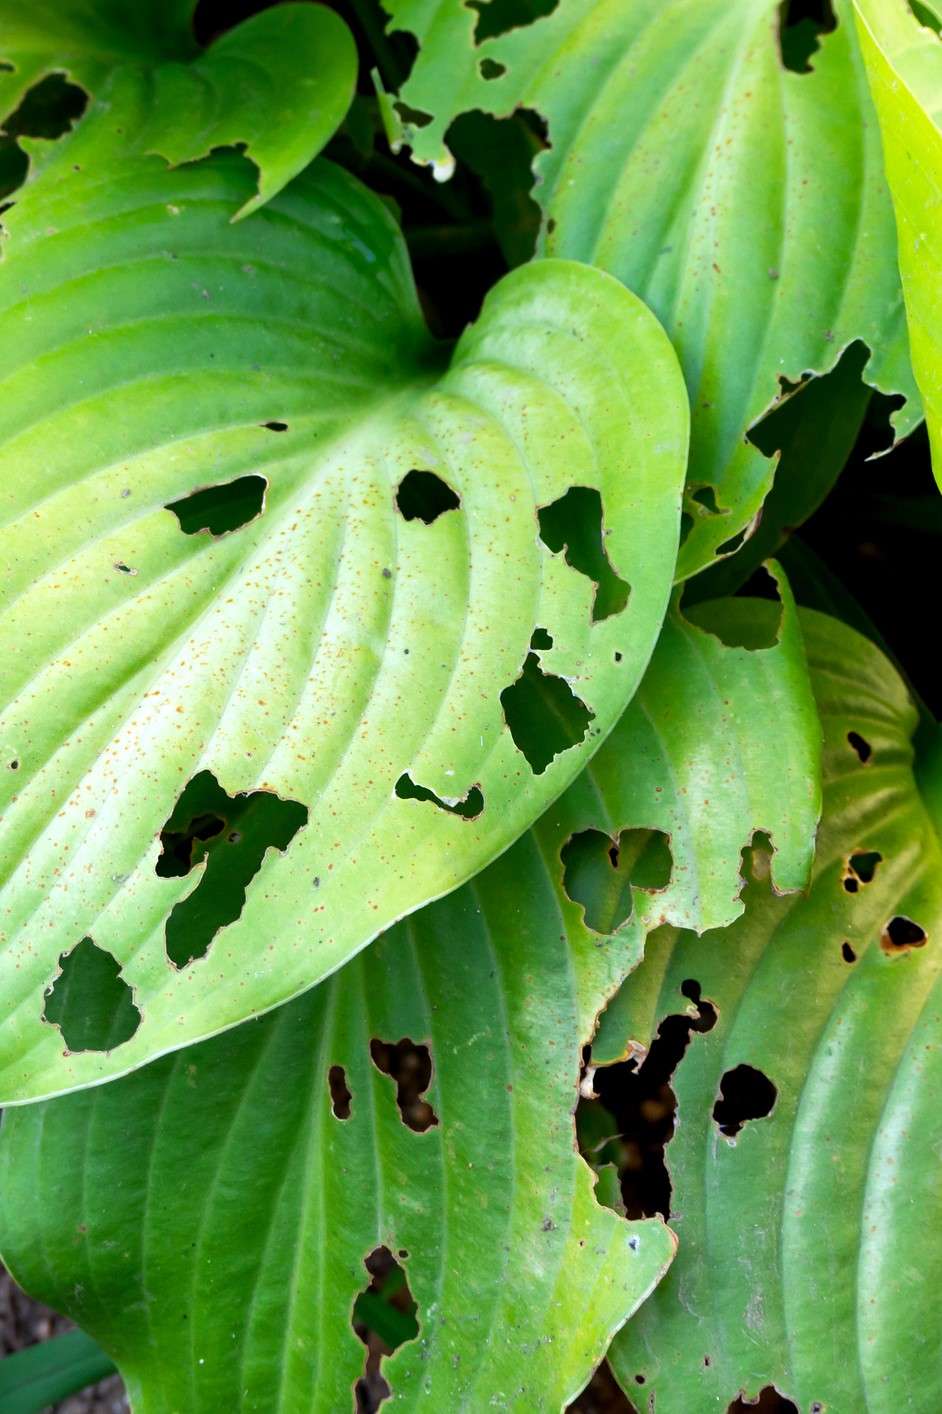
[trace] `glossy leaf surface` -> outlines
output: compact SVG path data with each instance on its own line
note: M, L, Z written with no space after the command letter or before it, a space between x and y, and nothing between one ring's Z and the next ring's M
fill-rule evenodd
M780 644L765 650L730 649L673 613L639 697L580 779L529 834L471 884L411 917L319 988L267 1017L169 1057L108 1086L9 1113L0 1138L3 1255L27 1288L66 1309L116 1357L140 1410L254 1408L276 1393L285 1410L345 1409L364 1354L349 1329L353 1298L365 1283L363 1258L381 1242L400 1256L418 1309L419 1335L384 1370L402 1407L552 1409L585 1383L612 1330L626 1319L671 1257L671 1235L656 1222L627 1225L597 1208L587 1168L573 1152L572 1118L581 1054L601 1007L640 957L646 932L666 917L707 925L736 916L740 849L759 822L781 839L781 883L797 886L809 868L818 728L810 719L795 610L784 586ZM405 1126L396 1107L396 1085L370 1059L375 1039L428 1044L432 1069L420 1134ZM691 756L698 732L725 712L739 713L739 731L726 730L740 776L716 763L713 802L684 795L704 779ZM644 879L632 836L671 830L667 879ZM774 711L778 719L776 794L763 795L750 767ZM593 835L605 845L599 855L573 886L572 844ZM765 631L776 618L774 605L739 603L738 626ZM68 1177L81 1152L88 1181L80 1193ZM585 922L621 917L607 934ZM741 679L746 660L756 665L748 693Z
M899 238L899 256L905 296L913 365L926 410L936 478L942 480L942 338L939 315L942 299L942 42L937 32L920 24L906 0L855 0L858 28L882 131L886 167L895 207Z
M860 337L873 351L865 376L873 386L912 397L891 203L883 177L879 135L848 4L837 0L838 30L823 37L808 74L785 70L779 53L779 0L669 0L561 0L549 15L475 44L478 10L445 0L394 0L393 25L416 34L421 47L402 99L429 120L406 127L415 156L446 166L445 134L454 115L474 108L504 116L518 106L535 110L548 121L549 146L538 160L535 196L544 210L543 252L588 260L612 272L650 304L669 332L683 362L693 413L688 509L692 524L680 556L681 577L702 567L753 519L771 483L774 465L746 440L746 432L777 399L781 380L830 370L847 344ZM911 401L897 424L905 431L918 421L918 405Z
M688 421L681 373L665 336L646 308L607 275L568 261L542 261L501 281L450 357L423 327L401 237L382 204L335 167L320 165L246 222L228 220L251 186L244 161L223 157L170 172L159 159L124 158L114 131L109 181L90 180L82 153L103 143L102 122L78 128L11 213L0 282L5 341L0 447L2 585L0 907L0 1097L15 1102L101 1080L276 1005L326 976L394 920L466 879L519 835L570 781L616 720L641 678L667 606L676 553ZM41 1015L62 960L86 940L116 961L142 1020L134 1035L112 1053L71 1049ZM230 531L181 509L189 496L264 481L261 513ZM538 509L564 500L576 487L596 520L574 517L565 548L541 540ZM413 470L449 491L452 508L423 518L396 501ZM629 588L627 606L594 618L596 562ZM595 534L594 560L572 547Z
M138 0L131 5L115 0L90 5L79 0L38 0L28 5L5 0L0 5L0 120L8 118L32 87L52 73L64 73L93 97L88 125L105 116L120 123L124 152L158 153L173 164L194 161L218 147L241 144L259 171L258 192L242 199L241 215L263 204L309 163L339 127L353 97L357 68L354 40L339 16L321 4L283 4L257 15L218 38L205 52L197 46L192 29L193 0ZM108 173L108 152L90 145L85 156L89 169ZM41 166L48 143L25 142Z
M610 1352L613 1364L632 1399L640 1390L665 1414L726 1409L742 1390L750 1400L771 1383L802 1410L933 1412L942 1400L938 1291L940 1211L938 1161L942 1132L938 1102L942 1032L942 851L938 837L939 759L914 764L911 741L917 714L900 679L881 653L855 632L815 613L803 616L811 668L825 729L825 807L810 895L780 899L770 893L765 855L756 854L743 917L729 929L700 937L664 929L649 940L645 963L623 988L623 1036L647 1044L665 1015L684 1012L692 978L719 1015L711 1031L693 1036L672 1080L678 1103L676 1132L665 1153L672 1183L671 1217L681 1245L672 1273ZM776 1091L770 1114L744 1120L736 1135L722 1133L713 1109L743 1065L761 1073Z

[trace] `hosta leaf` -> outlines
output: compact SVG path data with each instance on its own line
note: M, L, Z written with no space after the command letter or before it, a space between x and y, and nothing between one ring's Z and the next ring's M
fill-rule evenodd
M511 850L468 885L402 923L319 988L262 1019L170 1056L108 1086L8 1113L0 1139L0 1247L26 1287L67 1310L117 1358L139 1411L249 1409L278 1402L285 1410L343 1410L364 1356L349 1327L354 1298L366 1281L362 1260L380 1243L399 1254L418 1308L419 1334L385 1368L399 1404L411 1408L551 1410L586 1381L612 1330L630 1314L671 1257L671 1235L658 1223L627 1224L597 1207L586 1168L573 1152L572 1116L581 1052L601 1006L641 955L645 933L666 916L706 926L736 916L740 848L760 823L781 842L776 864L782 886L799 884L808 865L814 819L817 724L811 717L796 612L784 584L779 643L766 649L729 648L673 611L641 692L580 779ZM429 1046L431 1067L407 1129L397 1112L393 1083L376 1062L402 1041ZM776 623L775 605L742 601L712 617L755 637ZM651 842L668 832L670 851L653 874ZM705 731L717 731L723 754L697 747ZM777 759L768 757L767 720L775 713ZM753 771L761 745L770 763L765 783ZM80 1152L85 1179L81 1192L71 1180ZM595 836L605 848L573 854Z
M0 120L7 118L34 84L54 72L64 72L97 100L87 121L120 115L122 149L158 153L175 165L202 157L217 147L242 143L259 172L258 191L243 202L243 216L268 200L309 163L339 127L353 96L358 65L354 40L338 15L320 4L280 4L224 34L205 51L196 46L191 21L195 0L138 0L132 7L120 0L40 0L24 7L18 0L0 0ZM107 172L104 155L91 146L86 157L91 166ZM26 143L41 161L46 143Z
M354 1300L369 1281L363 1260L381 1244L400 1260L418 1309L419 1334L384 1366L397 1408L559 1410L588 1379L612 1335L655 1284L673 1254L672 1234L657 1220L629 1224L596 1204L589 1170L574 1151L572 1121L582 1042L613 981L641 955L638 928L605 949L550 883L560 864L530 835L474 882L398 927L320 987L266 1017L146 1067L113 1084L6 1114L0 1148L3 1258L31 1291L68 1310L117 1360L137 1414L271 1409L328 1414L347 1409L366 1355L350 1324ZM417 1133L400 1119L395 1085L371 1059L371 1038L394 1045L405 1039L429 1046L434 1071L424 1099L437 1121ZM348 1119L332 1111L330 1079L349 1104ZM80 1152L84 1185L73 1182Z
M938 1300L940 1123L942 856L937 831L941 753L914 768L911 741L917 715L899 678L880 652L849 628L811 612L802 620L825 733L825 807L810 895L783 900L770 895L762 851L756 855L743 918L722 934L659 933L650 939L644 964L625 986L624 1035L646 1043L666 1013L684 1013L692 979L718 1015L709 1033L693 1036L676 1072L677 1128L666 1154L672 1182L671 1218L680 1239L679 1256L667 1280L610 1353L623 1387L666 1414L726 1409L741 1389L750 1399L771 1383L802 1410L932 1412L942 1405L941 1322ZM737 1101L737 1075L752 1080Z
M780 0L561 0L549 15L474 45L478 11L450 0L389 0L394 25L415 33L422 47L402 96L410 111L430 117L407 128L417 158L446 163L445 136L453 116L473 108L504 116L519 106L536 110L548 120L550 146L538 161L535 195L545 214L542 251L591 261L617 275L656 310L681 355L694 412L688 485L691 526L678 571L685 577L703 565L754 517L769 487L774 466L744 436L780 393L779 380L828 371L851 340L861 338L874 351L865 373L872 386L912 396L891 206L883 177L879 137L847 0L837 0L838 28L824 38L807 74L784 70L778 44ZM905 432L919 417L911 402L898 425Z
M509 844L572 779L633 694L667 608L677 542L688 414L677 360L653 316L609 276L571 262L543 261L503 280L449 358L423 328L400 235L379 200L325 163L245 223L227 219L249 186L244 162L219 158L179 170L114 155L107 184L70 169L97 132L81 127L70 142L68 173L51 166L13 211L0 282L5 339L0 454L3 558L0 871L1 1097L14 1102L98 1081L276 1005L327 975L391 922L461 882ZM109 1054L89 1049L88 1022L68 1023L83 993L123 988L121 1045ZM241 526L232 504L258 513Z
M926 410L937 480L942 477L942 336L939 325L939 310L942 299L942 263L939 252L942 241L942 41L936 31L920 25L906 0L855 0L859 33L882 130L886 168L895 207L899 239L899 258L905 296L913 365Z

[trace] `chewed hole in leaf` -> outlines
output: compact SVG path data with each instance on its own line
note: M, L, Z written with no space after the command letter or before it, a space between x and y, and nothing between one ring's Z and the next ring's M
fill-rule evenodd
M396 1083L396 1100L403 1123L418 1134L438 1125L438 1119L430 1103L424 1097L432 1081L432 1062L429 1047L407 1037L393 1044L374 1037L369 1044L372 1062L381 1073L390 1077Z
M479 17L475 31L475 42L479 44L486 39L496 37L515 28L528 25L553 13L559 4L559 0L470 0L469 8L478 11Z
M546 651L551 649L553 645L553 638L543 627L536 627L531 637L530 648L535 651Z
M882 862L882 855L877 851L855 853L849 857L842 881L844 889L849 893L857 893L861 887L873 882L877 867Z
M507 73L506 66L490 57L485 57L480 62L479 68L482 78L488 81L494 80Z
M277 433L282 433L288 430L288 423L278 420L270 420L260 425L267 430Z
M624 610L630 595L630 586L616 574L608 558L604 542L603 510L601 496L596 488L574 486L554 502L539 509L538 514L541 539L553 553L558 553L565 549L565 561L575 570L589 578L596 586L592 615L593 621L600 621Z
M535 653L529 652L519 678L501 693L500 698L505 718L515 744L526 758L534 774L541 774L555 757L583 741L595 714L578 698L564 679L544 672Z
M412 469L401 481L396 494L396 506L406 521L419 519L427 525L431 524L443 514L460 508L460 498L445 481L432 472Z
M3 132L12 137L28 136L54 141L68 132L85 111L89 99L83 89L68 81L62 73L50 74L28 90L15 111L3 123Z
M841 947L841 954L844 961L849 964L855 963L857 959L857 953L848 940L843 940Z
M356 1406L358 1411L373 1411L390 1395L391 1390L381 1373L382 1360L408 1341L415 1339L419 1332L416 1303L411 1294L404 1269L386 1246L380 1246L368 1255L364 1262L370 1280L357 1297L353 1307L352 1324L357 1335L367 1348L365 1367L356 1389Z
M601 831L591 829L573 835L562 848L563 886L568 898L583 906L587 926L600 934L612 933L630 917L633 909L633 889L651 892L663 890L670 882L673 864L668 836L659 830L633 829L622 831L617 843Z
M343 1120L350 1118L352 1096L346 1081L346 1074L343 1067L335 1064L330 1067L328 1074L328 1085L331 1101L332 1112L336 1118Z
M477 818L484 810L484 800L482 792L476 784L470 787L465 796L454 800L443 799L429 789L412 781L408 773L404 773L396 782L395 793L398 798L430 802L442 810L468 820Z
M770 1385L762 1389L756 1399L748 1399L741 1393L727 1407L727 1414L799 1414L798 1406L792 1401L784 1396L774 1387ZM811 1414L815 1414L813 1405Z
M811 58L820 46L820 36L836 28L836 21L831 0L784 0L779 9L780 21L780 50L785 69L799 73L810 73L812 69Z
M747 1064L740 1064L723 1074L720 1083L720 1095L713 1108L712 1116L722 1133L728 1138L734 1138L747 1122L767 1117L773 1109L777 1096L777 1089L763 1072Z
M86 937L74 948L60 958L60 973L46 993L43 1020L59 1027L68 1051L110 1051L129 1040L141 1024L141 1014L134 1002L131 988L121 976L121 967L113 956Z
M727 647L758 651L770 649L778 642L781 629L783 606L776 580L764 567L760 567L749 581L747 598L733 598L705 605L702 614L696 614L694 620L698 626L711 634ZM774 609L760 614L748 600L757 598L770 601Z
M284 852L309 815L306 807L296 801L284 800L268 790L228 795L209 770L198 773L186 786L159 836L162 848L155 869L160 877L181 877L200 865L204 871L195 889L174 906L166 926L166 948L169 959L178 968L204 955L219 929L237 921L245 904L247 889L261 867L268 847Z
M206 532L215 538L242 527L258 516L263 511L267 482L264 477L252 474L219 485L202 488L167 505L166 509L174 513L184 533L190 535Z
M597 1167L601 1163L614 1162L620 1174L622 1199L628 1219L670 1215L671 1183L665 1159L665 1148L673 1136L677 1101L670 1082L694 1035L710 1032L717 1022L717 1009L704 997L696 979L686 979L681 985L680 992L690 1005L686 1014L672 1014L663 1019L640 1068L634 1059L597 1069L593 1081L597 1100L581 1099L577 1112L577 1126L583 1154ZM608 1143L599 1143L598 1135L609 1135Z
M897 956L925 946L929 939L923 927L917 922L903 915L897 915L890 919L883 930L880 941L884 952L891 956Z
M872 746L862 735L855 730L852 730L847 733L847 740L850 746L855 753L862 764L867 764L871 758L872 754Z

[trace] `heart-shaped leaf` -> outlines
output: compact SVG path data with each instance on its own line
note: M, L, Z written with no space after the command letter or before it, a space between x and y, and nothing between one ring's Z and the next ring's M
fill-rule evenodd
M582 1052L600 1008L641 956L645 934L666 917L708 927L737 916L741 847L761 825L780 843L775 868L780 887L800 885L810 864L818 742L794 604L782 583L782 605L743 601L710 613L729 639L779 639L766 648L731 646L672 612L639 696L577 782L512 849L469 884L399 925L322 986L260 1020L168 1057L106 1087L9 1112L0 1137L0 1243L6 1260L29 1290L68 1311L116 1357L140 1409L242 1410L279 1400L284 1408L345 1409L364 1355L349 1326L355 1298L369 1280L362 1261L381 1245L400 1260L418 1308L418 1336L383 1367L402 1408L557 1410L587 1380L612 1330L629 1316L671 1258L671 1235L657 1222L627 1224L597 1207L584 1164L572 1152L572 1116ZM390 1319L374 1290L363 1319ZM71 1181L81 1152L85 1182ZM773 754L767 723L777 719Z
M9 117L31 87L53 73L66 73L95 99L88 119L120 112L121 149L158 154L175 164L196 160L217 147L242 144L259 171L258 191L243 202L241 216L265 203L312 160L340 125L353 97L357 68L356 47L348 29L338 15L321 4L279 4L220 36L205 52L196 44L191 23L195 0L98 0L91 6L81 0L40 0L25 6L14 0L0 0L0 121ZM108 167L92 144L85 159L92 168L107 173ZM41 166L47 143L24 142Z
M839 24L810 58L811 72L793 72L782 66L779 0L565 0L544 17L475 43L476 28L488 11L447 0L389 0L394 25L419 37L420 53L401 95L413 120L404 133L416 156L447 171L446 131L455 115L474 109L505 116L521 105L547 119L549 145L537 162L535 196L544 211L543 252L587 260L612 272L650 304L669 331L684 365L693 413L687 508L691 523L678 566L682 578L703 567L753 520L770 485L774 466L745 436L781 393L780 382L831 369L846 346L859 337L872 349L865 378L874 387L915 397L906 344L892 208L883 175L880 142L847 0L835 0ZM911 400L896 425L902 434L919 420L918 404Z
M936 476L942 482L942 337L939 320L942 288L942 41L938 32L920 25L907 0L855 0L858 28L882 133L887 174L894 201L899 238L900 260L914 370L924 402Z
M81 154L101 141L99 124L80 127L12 212L0 280L4 341L0 463L4 579L2 585L0 907L0 1095L9 1103L98 1081L276 1005L323 978L395 920L471 876L515 838L568 783L615 722L642 675L666 610L676 554L688 422L682 376L667 339L648 310L609 276L568 261L542 261L501 281L451 356L424 329L400 235L382 204L340 171L324 163L245 223L227 219L248 189L246 164L234 156L170 172L160 160L112 157L108 182L88 178ZM97 997L105 985L126 1000L107 1055L93 1015L71 1030L61 1020L65 995Z
M643 1394L665 1414L725 1409L741 1390L750 1401L771 1384L801 1409L893 1413L908 1404L927 1412L942 1406L941 1319L938 1301L942 1054L942 851L937 833L942 793L942 738L913 770L914 708L900 679L882 654L854 631L811 612L802 621L825 734L825 807L810 895L785 899L770 895L767 860L757 851L742 917L730 930L701 937L664 930L648 940L645 962L622 990L623 1039L648 1044L667 1014L688 1012L693 985L716 1013L712 1030L692 1037L672 1081L678 1104L676 1132L665 1153L673 1189L669 1209L681 1243L672 1272L629 1329L616 1339L610 1358L627 1392Z

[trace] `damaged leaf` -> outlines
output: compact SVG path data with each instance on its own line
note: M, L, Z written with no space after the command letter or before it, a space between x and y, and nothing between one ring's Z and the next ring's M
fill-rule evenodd
M937 1281L942 1064L942 849L939 837L940 752L912 760L916 711L900 678L880 652L855 632L814 612L802 619L825 736L825 805L810 894L779 898L771 892L767 853L752 850L744 916L728 929L701 937L665 929L649 940L644 964L624 986L621 998L622 1037L646 1046L692 977L716 1006L717 1024L686 1051L672 1082L678 1101L676 1134L665 1150L680 1254L664 1283L614 1344L609 1358L625 1390L634 1398L639 1377L660 1414L705 1414L771 1384L800 1408L893 1414L907 1403L926 1412L942 1406L942 1369L935 1357L942 1337ZM848 858L866 851L882 857L867 886L849 894L842 885ZM867 738L873 753L866 765L848 743L851 732ZM885 948L893 930L902 946Z
M836 0L837 29L823 36L805 74L785 69L779 47L780 0L673 0L653 8L648 0L560 0L552 12L475 44L477 11L449 0L387 0L393 28L413 32L421 48L401 98L431 121L405 128L415 158L449 170L446 135L453 117L472 109L504 117L520 107L539 113L548 123L549 147L537 158L534 196L544 212L541 252L588 260L610 271L648 302L671 334L684 368L693 411L688 508L690 527L679 562L680 578L699 570L752 522L771 484L775 464L746 440L746 433L777 400L781 380L829 371L852 340L862 339L873 352L864 372L869 385L910 399L895 423L901 436L920 420L907 350L892 208L883 175L879 138L848 0ZM505 72L489 79L480 69L485 59L502 64Z
M858 30L883 137L884 157L897 220L900 265L905 297L913 366L925 408L936 478L942 482L942 338L939 321L942 279L942 44L938 29L922 25L907 0L855 0ZM927 20L936 13L930 7L919 15Z
M197 44L192 29L193 0L137 0L129 7L125 0L39 0L24 6L17 0L0 0L0 122L16 109L30 89L52 73L64 73L94 99L84 122L95 138L81 149L85 173L108 172L115 152L156 153L175 166L203 157L218 147L240 145L259 172L256 193L241 193L243 216L267 202L319 152L342 122L353 96L358 65L352 35L338 15L321 4L280 3L226 32L203 51ZM23 145L40 168L48 158L48 142L23 140Z
M8 1104L100 1081L275 1006L322 979L394 921L465 880L513 841L577 774L634 693L665 613L676 556L687 427L686 397L675 355L652 315L608 275L568 261L540 261L501 280L450 356L425 331L400 234L382 204L340 169L322 161L245 223L228 220L251 187L244 161L224 155L171 172L161 160L115 156L109 181L88 186L71 161L99 139L81 124L11 212L0 271L4 393L0 415L0 513L4 574L0 595L0 740L17 768L3 771L0 834L0 1098ZM266 792L296 808L288 834L262 838L244 870L244 897L208 918L202 879L224 875L225 842L199 848L189 870L160 870L161 834L189 783L208 772L229 802ZM108 1053L64 1056L60 1035L40 1015L60 958L87 936L115 959L142 1015L135 1036ZM594 584L540 539L539 512L575 485L593 489L602 503L608 563L632 588L623 611L593 622ZM544 673L572 698L580 726L531 767L526 703L508 727L501 697L522 675L537 626L553 641L540 655ZM208 487L239 487L248 475L266 482L259 513L214 536L183 522L181 500ZM415 468L436 474L460 503L431 521L404 518L395 496ZM185 936L191 896L201 936Z
M4 1260L29 1291L68 1313L115 1358L136 1409L207 1414L278 1407L327 1414L347 1410L364 1355L350 1318L365 1320L363 1263L381 1247L400 1264L416 1308L410 1327L400 1333L370 1317L396 1353L381 1363L397 1409L559 1411L585 1385L612 1337L656 1283L673 1256L673 1237L659 1219L628 1223L596 1202L590 1170L574 1150L573 1118L583 1041L612 986L640 957L643 934L634 927L603 948L558 887L560 835L548 822L538 837L530 833L472 883L403 922L319 987L262 1018L158 1061L106 1086L8 1112L0 1138L0 1244Z

